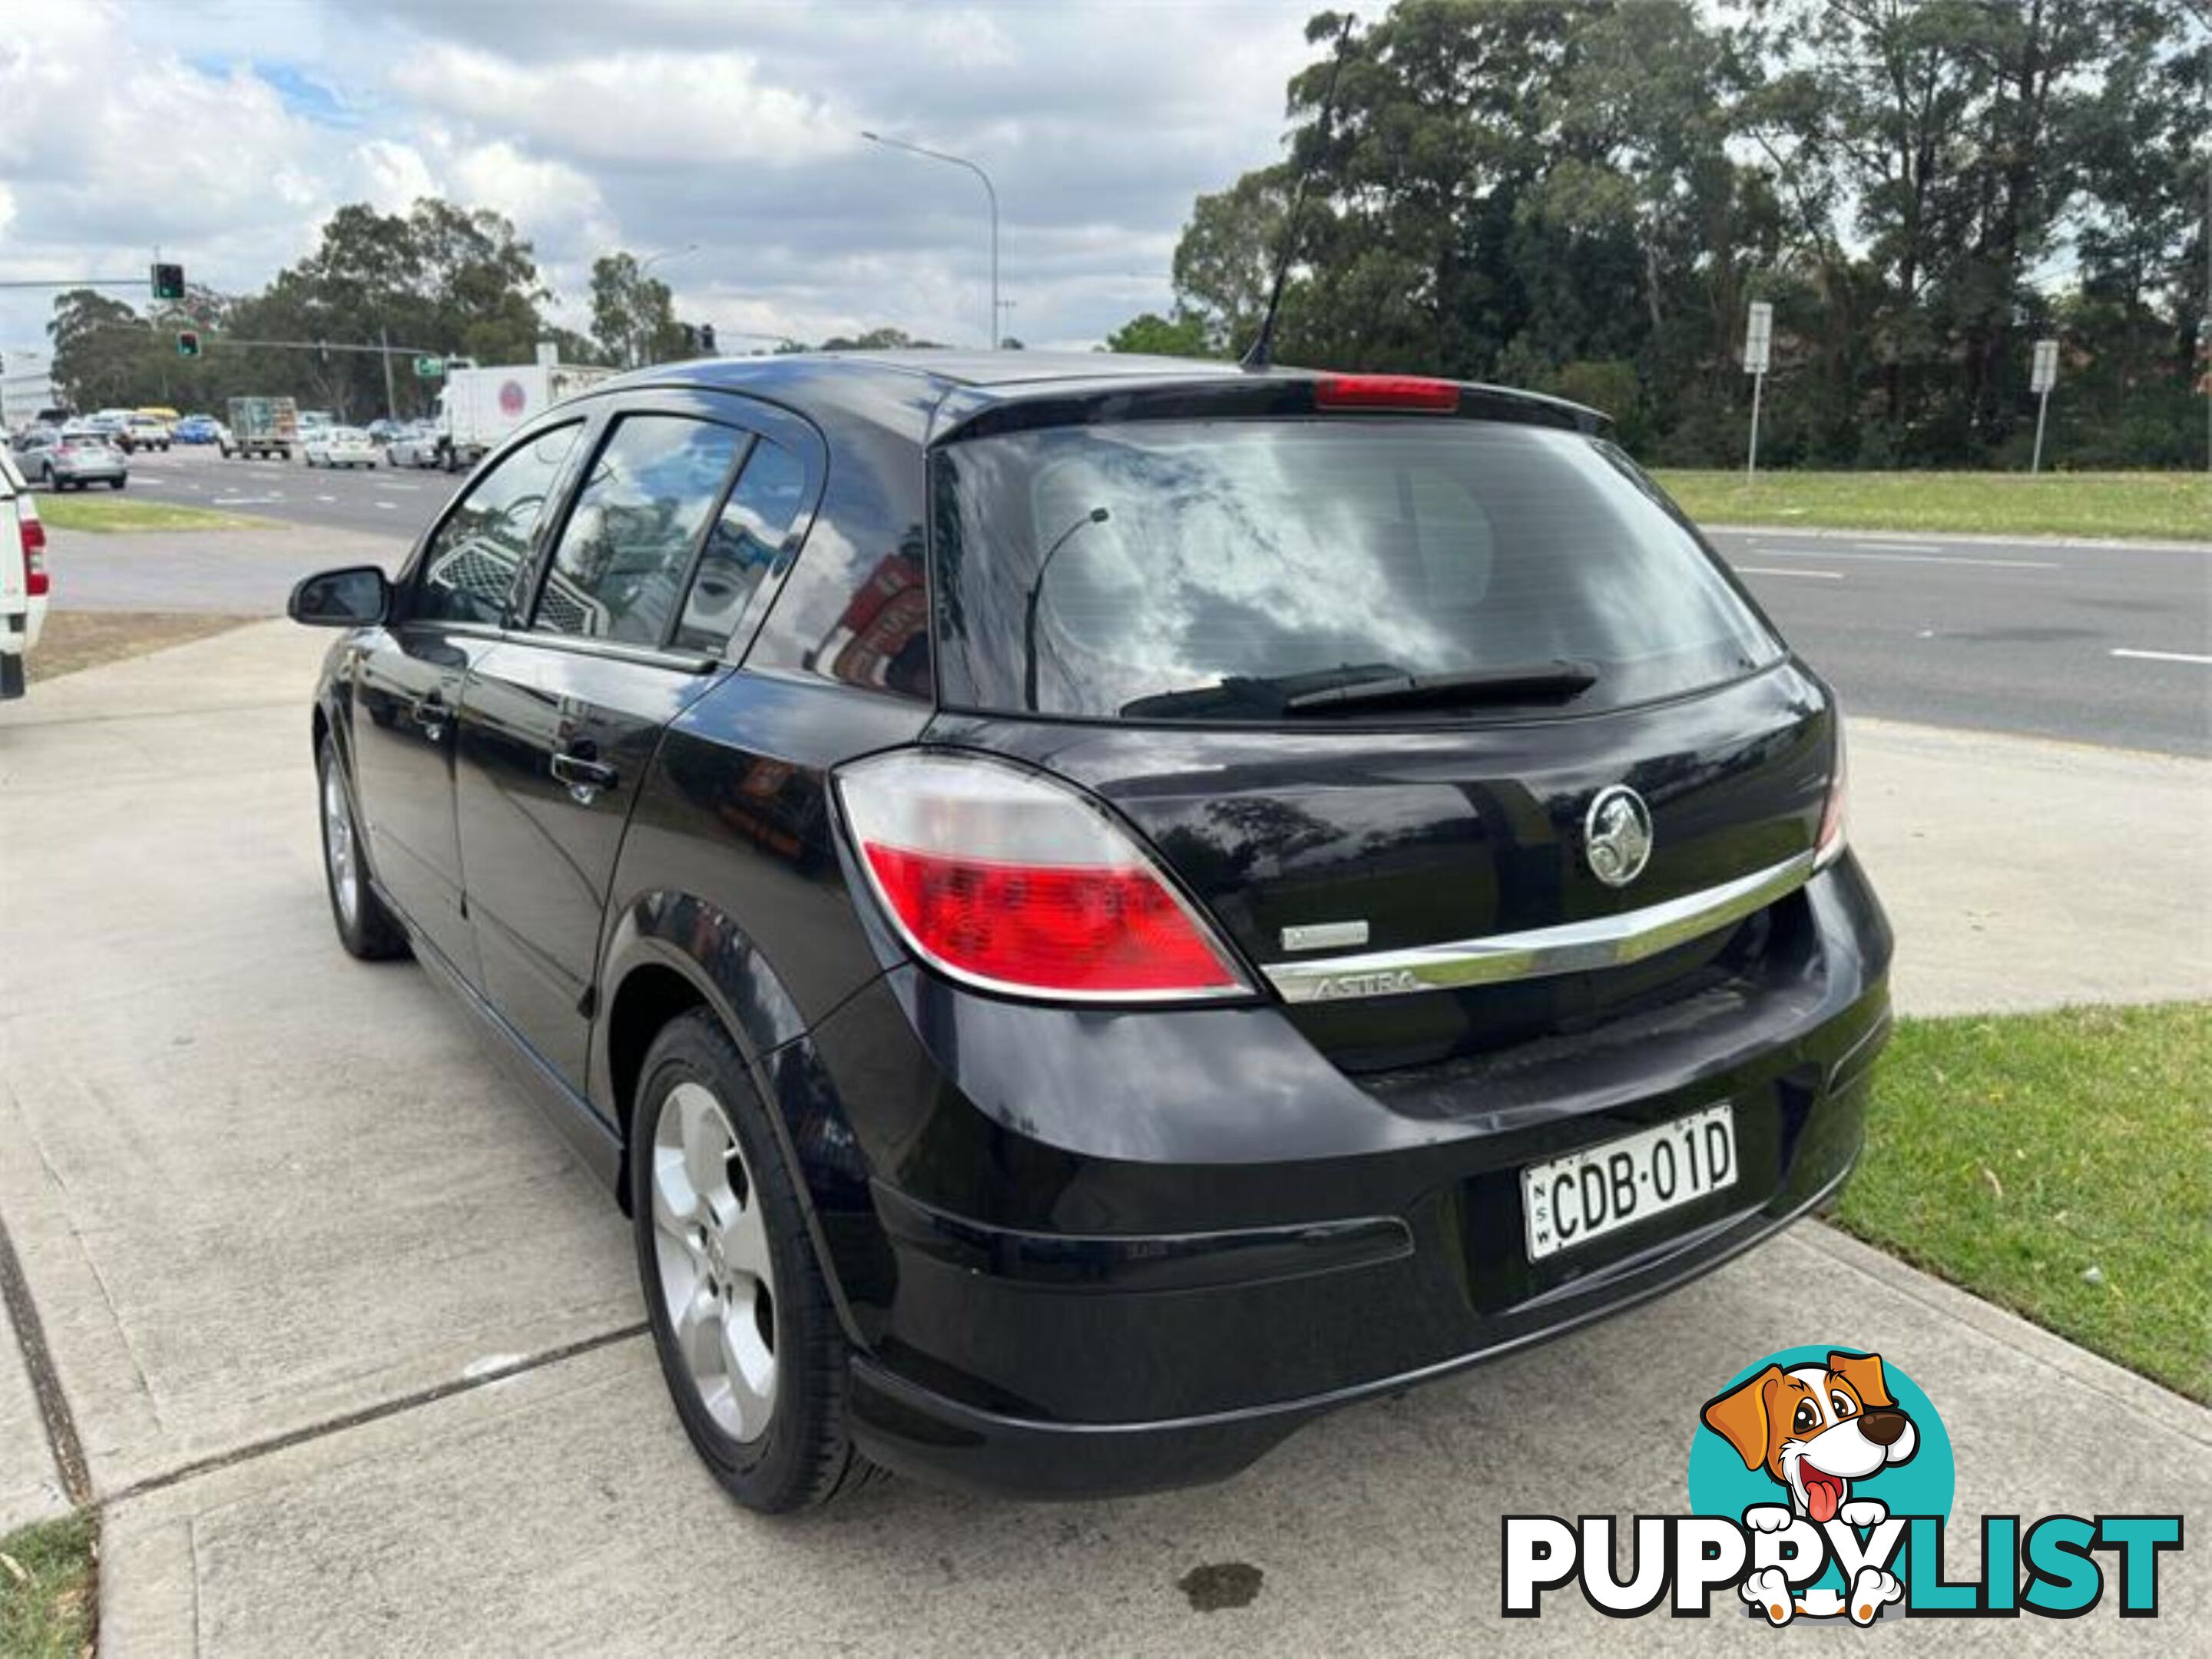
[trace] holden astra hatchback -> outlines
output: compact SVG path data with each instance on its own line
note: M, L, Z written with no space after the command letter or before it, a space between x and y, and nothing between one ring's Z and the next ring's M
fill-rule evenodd
M392 580L371 568L312 576L292 596L298 620L338 628L312 713L329 893L340 939L359 957L411 954L451 988L630 1215L648 1320L677 1413L710 1469L746 1505L773 1511L821 1501L876 1468L1012 1495L1103 1495L1223 1477L1328 1408L1446 1374L1682 1284L1824 1201L1850 1170L1888 1014L1889 928L1845 841L1843 750L1835 702L1677 512L1583 408L1479 385L1108 356L927 355L720 362L632 374L544 413L492 453Z

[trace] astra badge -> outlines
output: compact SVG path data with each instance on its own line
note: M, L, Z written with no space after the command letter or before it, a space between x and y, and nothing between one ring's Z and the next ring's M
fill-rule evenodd
M1589 866L1601 882L1615 888L1626 886L1642 872L1649 860L1654 838L1650 811L1642 798L1632 788L1617 785L1600 792L1591 804L1584 822L1584 836Z

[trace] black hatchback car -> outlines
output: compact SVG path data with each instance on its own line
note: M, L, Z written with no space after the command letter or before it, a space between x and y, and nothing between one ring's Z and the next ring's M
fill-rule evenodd
M299 620L339 627L313 711L332 911L355 955L414 954L482 1018L501 1053L631 1212L650 1323L678 1413L702 1456L739 1500L767 1510L817 1502L875 1467L1011 1494L1098 1495L1222 1477L1328 1407L1443 1374L1681 1284L1824 1200L1851 1166L1888 1012L1889 928L1844 840L1842 736L1832 697L1591 410L1481 385L1109 356L927 354L705 363L632 374L548 412L489 458L391 581L373 568L310 577L292 598Z

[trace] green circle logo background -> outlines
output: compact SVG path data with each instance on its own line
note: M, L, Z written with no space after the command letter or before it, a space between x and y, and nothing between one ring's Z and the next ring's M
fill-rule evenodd
M1909 1461L1852 1482L1850 1498L1879 1499L1893 1516L1929 1515L1948 1518L1954 1498L1955 1474L1951 1439L1932 1401L1913 1379L1883 1353L1883 1376L1892 1397L1912 1422L1917 1437L1917 1450ZM1696 1420L1688 1460L1687 1486L1692 1512L1738 1520L1746 1508L1759 1504L1790 1504L1790 1491L1761 1469L1747 1469L1733 1448L1719 1435ZM1787 1370L1809 1365L1824 1367L1832 1351L1857 1354L1869 1351L1850 1342L1794 1346L1757 1359L1715 1387L1708 1397L1717 1396L1772 1364ZM1890 1569L1903 1579L1903 1549Z

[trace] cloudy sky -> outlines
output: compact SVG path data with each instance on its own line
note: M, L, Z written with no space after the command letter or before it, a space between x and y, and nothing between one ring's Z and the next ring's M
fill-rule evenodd
M714 321L730 350L746 330L809 337L883 323L956 343L982 338L988 308L988 224L981 185L964 172L868 145L864 128L972 156L991 173L1000 192L1008 330L1033 343L1090 343L1139 310L1164 307L1172 246L1194 197L1279 155L1285 79L1308 56L1302 25L1321 0L882 4L837 0L0 0L0 279L130 275L145 269L153 245L217 289L250 291L308 249L330 210L357 199L394 209L426 192L504 211L534 243L562 320L583 327L588 264L600 251L684 249L655 268L676 289L679 315ZM52 295L0 291L0 352L42 347Z

